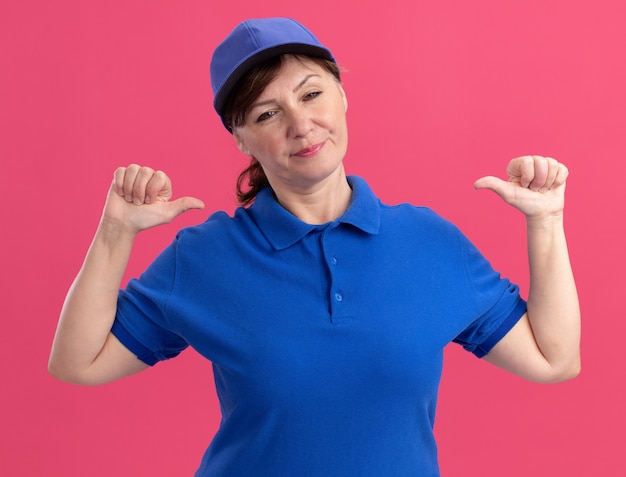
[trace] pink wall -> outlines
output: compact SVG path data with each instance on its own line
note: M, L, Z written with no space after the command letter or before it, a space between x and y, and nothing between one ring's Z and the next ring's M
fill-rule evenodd
M572 172L568 185L567 229L584 315L583 372L576 381L550 386L527 383L479 361L455 346L448 349L437 424L442 471L445 476L616 476L624 474L625 377L621 339L626 332L626 320L616 304L624 289L624 187L626 172L626 32L626 3L620 0L576 1L384 1L379 5L321 0L310 4L277 0L230 2L186 1L126 2L25 0L0 4L0 152L3 200L0 206L3 322L0 338L0 474L26 476L191 475L220 420L209 365L191 351L138 376L98 388L83 388L56 382L47 375L46 362L60 306L93 234L114 167L136 161L167 170L174 180L175 193L203 198L209 210L191 212L168 226L145 233L138 242L127 276L138 274L181 226L201 221L212 209L234 210L234 179L245 163L212 111L208 66L212 48L243 17L293 15L314 30L347 69L344 82L349 97L350 147L346 163L349 173L364 175L385 201L426 204L457 223L501 271L527 288L523 218L488 192L472 190L473 180L485 174L503 174L507 159L527 153L549 154L565 162Z

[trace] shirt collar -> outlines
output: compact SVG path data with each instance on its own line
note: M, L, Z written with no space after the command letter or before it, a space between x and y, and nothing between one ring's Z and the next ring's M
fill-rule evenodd
M276 200L271 189L267 187L259 192L253 204L248 210L253 219L269 242L275 249L279 250L289 247L320 226L306 223L302 221L282 207ZM352 225L369 234L377 234L379 230L381 213L380 202L366 182L362 178L355 176L348 176L348 182L353 191L349 208L335 221L324 226L343 223Z

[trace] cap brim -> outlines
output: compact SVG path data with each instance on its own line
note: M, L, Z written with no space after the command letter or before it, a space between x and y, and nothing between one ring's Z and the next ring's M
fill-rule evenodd
M330 51L324 48L308 44L296 43L290 43L288 44L282 44L267 48L253 54L245 59L237 65L229 75L223 85L219 88L219 92L214 99L214 107L221 117L227 99L237 83L246 73L259 64L273 57L285 54L298 54L319 57L335 62L335 60Z

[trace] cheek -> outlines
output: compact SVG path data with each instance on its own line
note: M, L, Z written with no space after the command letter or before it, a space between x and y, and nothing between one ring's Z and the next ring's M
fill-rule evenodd
M267 156L274 156L279 149L278 145L279 143L277 139L268 134L264 134L250 139L247 143L252 155L258 159L263 158Z
M342 106L339 106L335 111L332 119L333 129L338 133L345 133L347 129L347 120L346 113Z

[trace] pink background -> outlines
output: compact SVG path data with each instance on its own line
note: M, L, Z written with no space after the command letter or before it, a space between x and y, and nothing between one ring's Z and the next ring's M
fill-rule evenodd
M523 218L487 191L473 191L473 180L488 173L502 175L509 158L530 153L556 156L570 167L566 224L584 317L583 372L575 381L550 386L527 383L476 359L454 346L447 350L436 428L443 476L622 476L626 467L623 433L626 424L624 355L621 351L626 321L616 302L625 289L624 212L626 77L626 3L621 0L467 1L424 2L401 0L368 3L331 0L297 3L278 0L229 2L189 1L20 1L3 1L0 7L0 152L3 200L0 206L3 324L0 340L0 474L18 476L192 475L220 419L209 364L190 351L135 377L98 388L84 388L56 382L47 375L46 362L60 307L92 237L114 168L134 161L164 169L172 176L177 195L195 195L208 203L205 212L191 211L172 224L145 233L139 239L127 275L137 275L182 226L202 221L211 210L233 210L235 176L246 164L212 110L208 71L210 55L217 42L243 17L291 15L310 27L348 70L344 77L349 100L350 146L346 162L348 173L364 175L384 201L427 204L460 226L502 272L528 289Z

